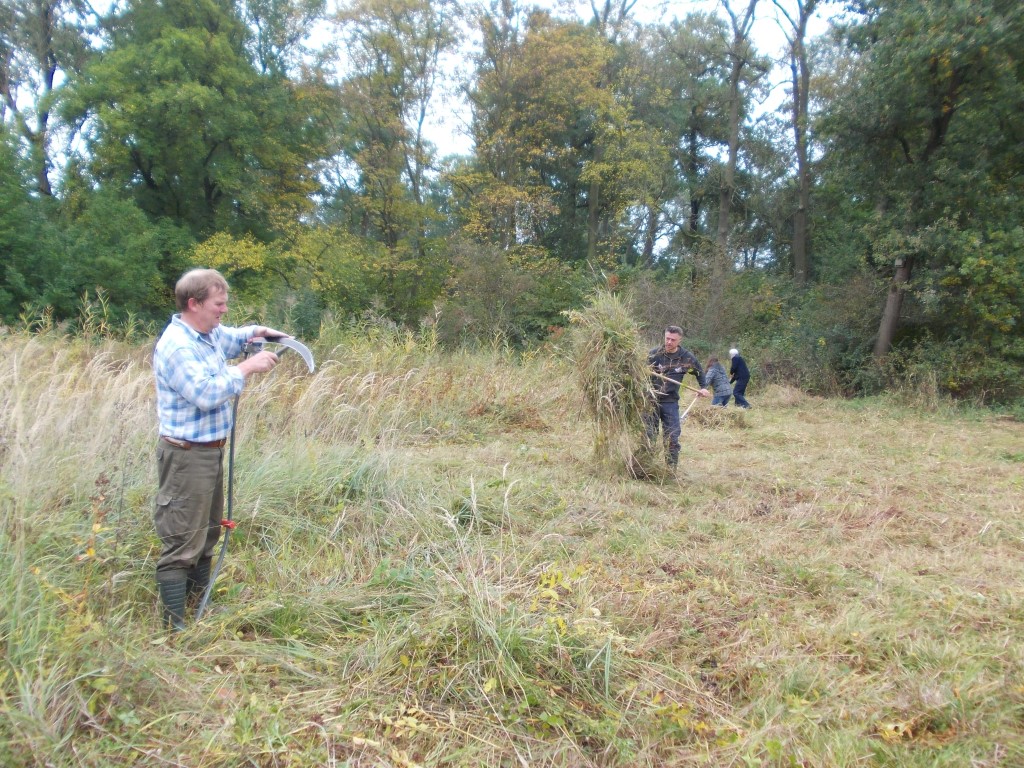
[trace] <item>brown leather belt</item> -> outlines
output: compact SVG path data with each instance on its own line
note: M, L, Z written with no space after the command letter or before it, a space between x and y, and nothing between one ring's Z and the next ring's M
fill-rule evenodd
M193 448L223 448L228 440L224 439L206 442L192 442L161 435L160 439L176 447L186 450Z

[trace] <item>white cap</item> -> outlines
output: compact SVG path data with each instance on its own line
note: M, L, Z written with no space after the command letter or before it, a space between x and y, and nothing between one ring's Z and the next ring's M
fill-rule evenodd
M738 349L734 348L733 348L729 350L729 355L731 356L735 356L739 354L739 353Z

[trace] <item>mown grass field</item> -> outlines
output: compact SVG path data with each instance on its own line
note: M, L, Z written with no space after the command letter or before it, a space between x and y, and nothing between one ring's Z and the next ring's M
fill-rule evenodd
M783 387L751 387L752 412L715 415L701 402L685 426L681 468L668 482L642 482L592 460L594 440L567 357L554 349L523 357L501 349L444 354L424 338L373 330L321 339L314 376L292 358L247 389L238 408L234 532L210 616L174 638L159 629L153 572L158 544L151 525L156 429L148 348L9 334L0 337L0 644L0 764L9 766L1021 766L1024 760L1024 424L992 414L905 399L823 401Z

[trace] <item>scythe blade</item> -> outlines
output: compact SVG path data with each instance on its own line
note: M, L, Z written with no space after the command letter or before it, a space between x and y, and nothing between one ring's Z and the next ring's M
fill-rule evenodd
M283 337L265 337L266 341L278 344L295 351L300 355L306 364L310 373L314 372L315 365L311 350L305 345L294 338L281 336Z

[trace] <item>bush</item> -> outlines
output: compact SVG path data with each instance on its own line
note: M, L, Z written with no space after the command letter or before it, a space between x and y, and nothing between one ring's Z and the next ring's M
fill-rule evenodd
M882 304L877 283L867 275L838 286L819 285L803 290L786 278L747 272L733 283L728 296L730 305L743 309L735 313L741 321L737 329L737 341L756 379L799 387L814 394L847 396L875 389L880 379L864 374L874 368L870 348L877 328L878 312Z
M436 322L438 339L450 347L466 341L488 340L498 337L515 345L540 340L565 323L563 311L581 305L584 280L570 266L549 257L543 249L529 247L506 252L494 246L460 240L452 246L453 274L447 285L446 298L440 306Z

